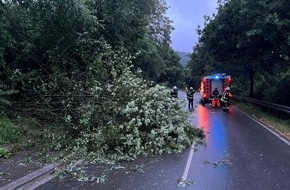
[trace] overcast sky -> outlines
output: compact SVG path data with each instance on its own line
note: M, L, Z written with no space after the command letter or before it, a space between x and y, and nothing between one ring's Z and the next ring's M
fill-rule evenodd
M174 50L187 52L191 53L196 42L198 37L196 31L197 26L200 25L202 28L204 21L203 16L206 15L210 16L214 13L218 11L216 10L217 6L217 0L166 0L168 6L171 6L167 12L167 16L173 21L174 30L171 35L172 44L171 45Z

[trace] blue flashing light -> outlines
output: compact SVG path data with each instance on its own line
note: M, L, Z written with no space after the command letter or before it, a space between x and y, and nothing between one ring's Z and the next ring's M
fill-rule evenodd
M216 79L219 79L219 76L215 76Z

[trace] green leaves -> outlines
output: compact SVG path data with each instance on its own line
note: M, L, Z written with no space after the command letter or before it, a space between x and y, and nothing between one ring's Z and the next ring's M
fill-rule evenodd
M10 106L11 104L9 100L8 101L9 97L8 99L9 95L12 95L17 93L17 91L15 90L2 90L0 87L0 107Z
M118 65L112 66L111 71L116 72L111 82L104 88L91 88L91 94L95 97L84 102L73 115L74 117L68 121L69 125L63 128L65 134L74 133L74 138L69 139L70 142L66 141L67 136L53 135L46 135L47 141L52 141L51 145L55 146L53 149L59 150L61 147L65 148L70 143L70 150L78 157L93 152L97 155L104 155L113 154L120 159L126 157L134 157L144 154L178 153L191 144L197 138L203 138L202 131L191 126L188 120L187 112L183 109L184 105L170 98L168 89L162 86L158 85L153 86L149 83L133 74L128 67L124 64L119 63ZM77 119L81 122L73 122ZM117 72L119 69L123 72ZM79 118L75 116L79 114Z
M8 149L4 148L5 147L0 147L0 158L8 158L12 155L11 154Z
M111 0L107 1L75 0L44 0L42 1L28 1L22 4L13 1L5 2L5 9L0 6L0 11L6 11L5 18L1 13L0 18L4 24L0 26L0 39L7 39L0 46L1 64L0 71L5 91L1 89L0 94L1 98L6 96L4 100L13 100L10 108L16 116L24 114L34 120L42 132L41 144L51 151L65 152L65 160L75 159L89 156L95 159L102 157L111 157L115 159L133 159L142 154L154 154L180 152L193 141L195 137L202 137L202 131L192 127L188 121L188 116L179 102L172 100L166 87L154 84L157 82L171 84L182 78L182 68L178 62L178 58L170 46L171 21L165 16L166 6L165 1L150 0L145 2L136 0L120 1ZM20 90L18 94L7 96L10 89ZM156 82L147 82L152 80Z
M219 72L225 72L235 76L236 81L243 81L241 85L238 83L234 83L234 91L237 90L246 92L245 94L259 98L266 98L265 96L261 97L260 91L262 84L258 79L267 77L271 75L278 77L289 69L289 47L288 43L289 29L289 22L290 16L287 10L289 3L285 0L280 0L275 2L255 1L246 0L242 1L238 0L231 0L220 4L218 14L210 19L206 17L206 24L203 29L198 29L200 36L199 44L195 47L190 64L190 68L194 73L191 75L198 75L197 79L204 75ZM274 88L273 80L269 80L270 86Z

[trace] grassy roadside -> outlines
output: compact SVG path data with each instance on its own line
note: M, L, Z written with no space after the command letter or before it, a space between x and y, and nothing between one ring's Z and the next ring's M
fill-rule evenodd
M30 127L29 123L25 121L18 121L17 119L13 120L9 119L8 117L1 113L0 114L0 158L8 158L18 151L23 150L27 148L32 146L35 138L34 139L36 132L32 129L34 128Z
M290 119L286 120L280 119L269 113L262 111L261 108L253 106L252 104L234 101L233 100L233 105L244 112L253 117L261 122L265 124L289 140L290 140Z
M22 135L21 129L10 120L6 117L4 115L0 115L0 157L7 158L10 156L11 156L11 151L9 147L10 144L13 144L18 142Z

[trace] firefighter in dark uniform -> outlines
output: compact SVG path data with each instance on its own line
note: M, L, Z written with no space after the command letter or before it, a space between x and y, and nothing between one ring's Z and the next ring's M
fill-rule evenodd
M223 103L223 110L228 110L228 107L229 101L232 96L232 94L230 92L230 88L228 87L226 87L224 92L223 92L221 100Z
M176 86L174 86L171 92L171 97L174 98L178 98L178 90Z
M188 106L189 110L191 108L193 108L193 104L194 96L195 91L194 91L193 87L190 87L188 91L187 92Z

